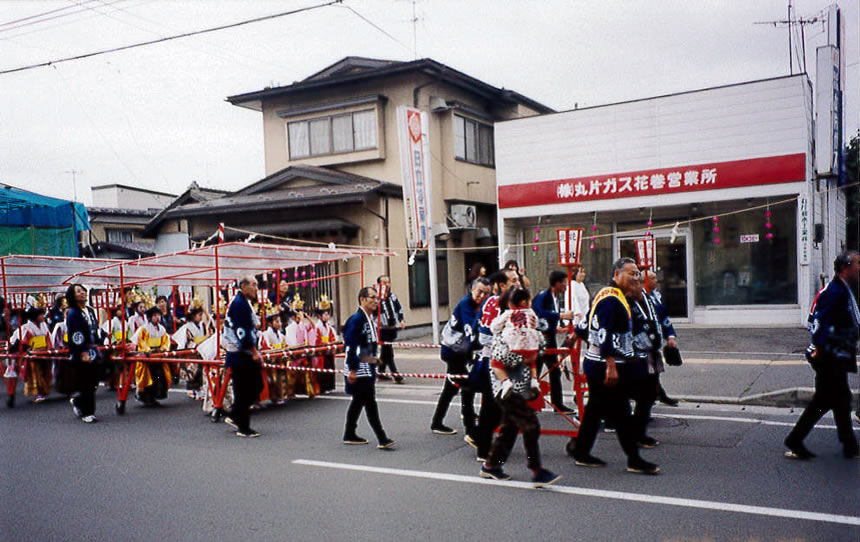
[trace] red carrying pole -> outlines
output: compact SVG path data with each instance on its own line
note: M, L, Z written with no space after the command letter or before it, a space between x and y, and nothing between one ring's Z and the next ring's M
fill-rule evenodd
M171 290L171 304L172 316L173 316L172 320L173 324L172 325L174 335L176 332L176 291L177 287L173 286Z

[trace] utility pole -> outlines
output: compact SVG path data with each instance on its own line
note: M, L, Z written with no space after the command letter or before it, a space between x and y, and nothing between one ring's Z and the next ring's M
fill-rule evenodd
M73 169L63 172L66 173L71 174L73 186L74 202L77 202L76 179L76 174L83 174L84 171Z
M790 70L790 74L793 75L793 65L792 32L795 27L799 27L801 35L800 39L802 52L802 59L799 59L799 70L802 67L804 73L807 73L805 46L805 26L820 22L824 22L824 19L820 14L810 18L796 17L792 18L792 0L789 0L787 8L787 18L783 20L763 21L753 22L758 25L764 24L771 25L776 28L785 26L788 30L788 47Z

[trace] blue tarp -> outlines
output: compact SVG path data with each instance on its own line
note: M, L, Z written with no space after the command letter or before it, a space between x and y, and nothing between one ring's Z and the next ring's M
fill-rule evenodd
M77 246L78 232L90 229L88 214L84 204L46 196L2 185L0 189L0 253L8 253L78 256ZM47 245L45 240L51 240Z

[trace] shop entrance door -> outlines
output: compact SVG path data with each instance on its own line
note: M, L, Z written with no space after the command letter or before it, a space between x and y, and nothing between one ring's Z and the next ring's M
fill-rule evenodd
M657 230L653 232L656 243L655 265L660 283L659 289L670 316L675 320L683 322L689 321L690 311L692 304L692 292L688 287L689 271L692 267L690 259L692 252L690 245L691 237L688 231L681 230L672 244L670 231ZM615 248L615 259L622 257L631 257L636 261L637 257L634 239L644 237L640 234L632 235L617 234Z

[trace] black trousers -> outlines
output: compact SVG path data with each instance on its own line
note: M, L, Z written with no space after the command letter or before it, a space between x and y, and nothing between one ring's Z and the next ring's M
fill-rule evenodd
M262 390L262 380L261 367L255 363L235 366L231 367L231 377L233 385L233 393L234 397L230 416L236 424L239 431L246 432L250 431L250 407L257 401Z
M362 410L364 410L368 421L378 441L383 441L387 437L380 420L375 394L375 387L373 379L369 377L363 377L357 379L355 383L350 385L351 391L352 399L347 410L344 437L345 439L357 436L356 432L358 420Z
M589 389L589 397L575 443L575 456L584 456L591 453L599 427L601 419L611 420L615 424L617 437L623 450L629 459L638 458L639 454L636 442L635 429L629 406L630 390L634 389L636 377L624 364L618 364L619 382L613 387L607 387L604 383L606 372L606 364L598 364L596 369L587 374Z
M850 417L851 409L851 394L846 371L836 367L828 360L822 360L815 370L815 390L810 403L803 412L792 430L789 434L787 440L799 443L807 436L814 426L828 410L832 410L839 441L846 447L857 447L857 440L854 433Z
M659 378L659 372L652 374L648 374L641 378L640 384L634 392L635 406L633 416L635 431L635 437L637 442L646 436L646 428L651 415L652 408L656 400L658 394Z
M98 384L98 368L95 362L86 363L82 362L73 362L72 365L74 373L75 385L74 387L76 391L72 398L75 405L80 409L82 416L95 415L95 395Z
M498 468L506 461L516 440L518 432L522 432L523 442L527 457L527 467L534 470L541 469L541 463L538 440L540 435L540 425L536 413L518 393L512 393L505 399L499 399L502 415L500 432L493 443L487 461L487 466L491 468Z
M386 368L395 375L399 372L395 364L393 346L389 344L383 344L380 349L380 361L379 372L386 372ZM398 379L402 377L396 376L394 377Z
M493 435L495 430L501 422L502 418L502 410L500 406L493 396L492 387L489 370L482 373L480 383L479 391L481 395L481 406L478 418L477 433L475 438L477 446L477 457L487 458L493 441Z
M461 392L461 412L465 430L468 435L473 435L475 431L476 414L474 408L474 402L475 390L460 386L467 384L465 380L460 380L460 385L455 385L452 380L446 378L432 420L431 425L437 425L442 424L451 402L458 392ZM467 364L471 359L471 354L459 355L447 362L446 374L468 374Z
M550 392L550 398L553 405L560 407L563 405L563 395L561 377L561 369L556 355L546 356L547 355L538 357L536 366L537 366L538 376L542 375L544 371L543 367L549 368Z

